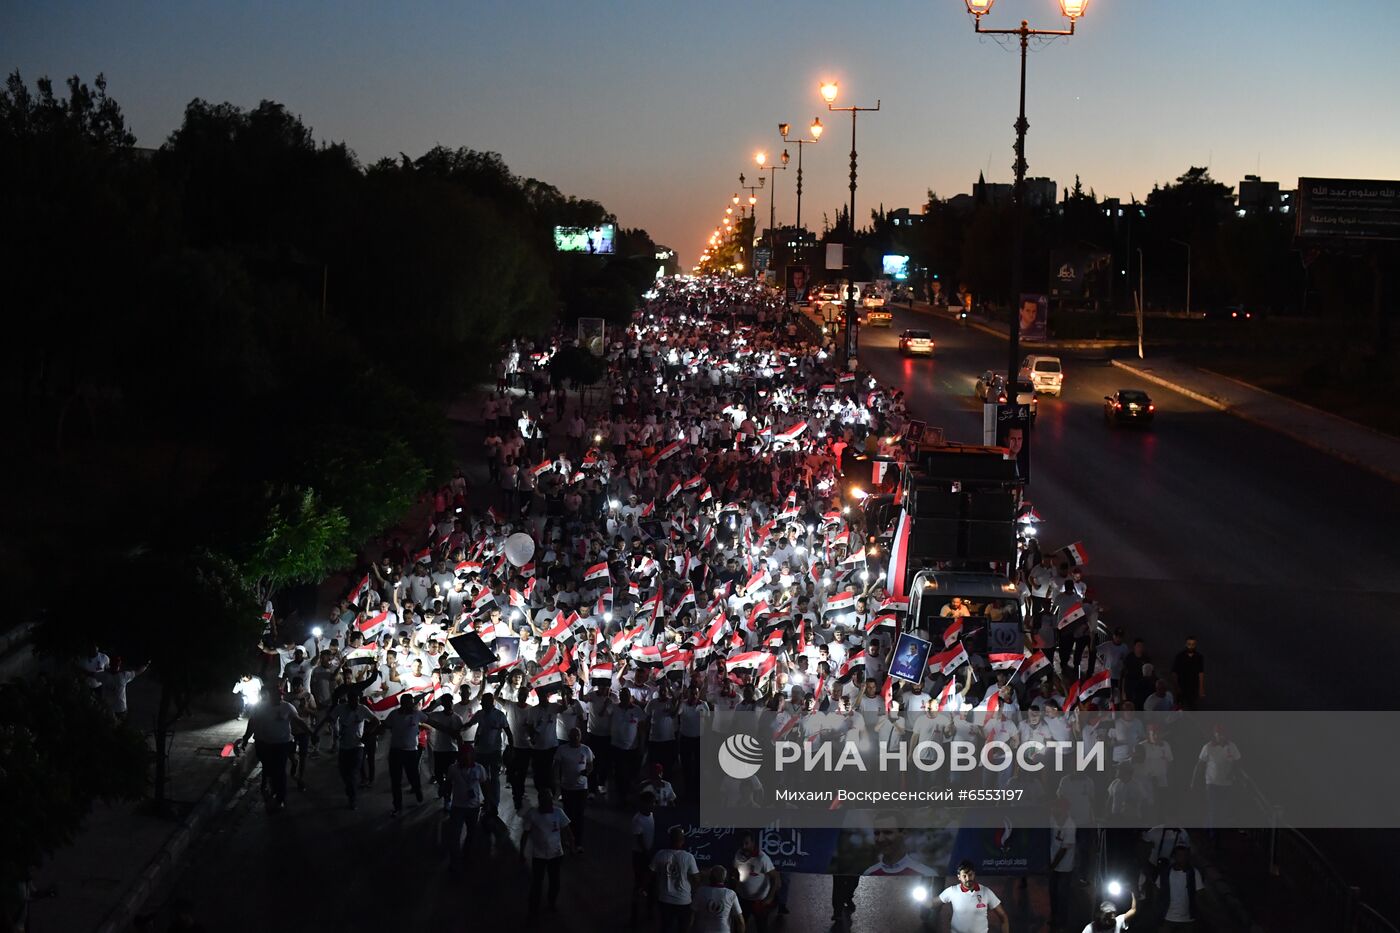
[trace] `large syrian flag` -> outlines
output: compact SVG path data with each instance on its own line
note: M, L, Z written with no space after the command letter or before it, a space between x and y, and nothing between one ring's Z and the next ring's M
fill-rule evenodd
M942 675L947 676L969 660L965 646L960 643L956 646L930 657L929 668L937 668Z
M1057 624L1057 629L1063 629L1082 618L1086 615L1086 610L1082 602L1077 601L1066 608L1064 614Z
M489 609L496 602L495 595L489 587L483 587L473 600L473 609L477 612L481 612Z
M1022 678L1024 682L1029 683L1030 679L1050 665L1050 661L1042 651L1037 649L1024 658L1017 672Z
M1072 566L1082 566L1088 563L1088 559L1087 552L1082 542L1074 542L1056 553Z
M856 597L854 592L848 590L832 594L827 600L823 609L823 615L853 609Z
M912 529L912 522L906 510L901 509L900 516L892 543L886 577L886 588L891 598L900 599L906 596L906 578L908 571L908 554Z
M765 661L774 657L767 650L755 650L731 656L724 661L726 672L731 672L742 669L757 670L763 665Z
M387 629L388 611L383 610L369 617L356 624L358 629L364 637L365 641L375 641L382 631Z
M596 580L605 580L609 579L609 564L605 561L589 567L585 572L584 581L589 582Z
M563 662L541 670L531 680L531 685L534 689L539 690L563 685L566 666Z
M838 681L844 683L852 677L857 669L864 670L866 655L864 650L853 652L840 666L837 677Z

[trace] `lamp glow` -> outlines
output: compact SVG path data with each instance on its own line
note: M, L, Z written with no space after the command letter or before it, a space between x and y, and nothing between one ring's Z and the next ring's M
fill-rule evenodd
M826 81L821 84L819 89L822 97L829 104L833 103L839 92L839 87L837 82L833 81ZM986 0L986 4L989 8L992 0ZM973 0L969 0L969 6L971 6Z

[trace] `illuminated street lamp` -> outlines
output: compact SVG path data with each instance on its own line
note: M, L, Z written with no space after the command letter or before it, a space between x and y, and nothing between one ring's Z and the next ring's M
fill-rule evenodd
M1055 37L1075 35L1075 22L1086 13L1089 0L1059 0L1060 12L1069 22L1069 28L1064 30L1031 29L1024 19L1017 29L984 29L981 25L982 17L990 12L996 0L965 0L968 11L975 18L975 32L980 34L1016 36L1019 40L1020 57L1019 112L1015 125L1016 133L1013 196L1014 229L1012 275L1012 310L1009 329L1007 383L1013 384L1019 372L1019 351L1020 329L1019 303L1023 277L1025 186L1025 177L1028 166L1025 156L1025 140L1028 124L1025 114L1026 65L1029 39L1034 36Z
M769 186L770 194L770 224L769 231L770 241L769 245L770 250L774 248L775 210L776 178L775 170L786 170L788 162L790 158L788 153L785 149L780 156L782 165L774 164L768 164L768 157L765 151L760 150L755 156L755 160L760 171L769 171L773 173L772 178L773 184Z
M799 149L796 179L796 217L795 226L801 230L801 208L803 167L803 145L808 144L814 144L819 140L824 128L819 118L815 118L809 129L812 135L812 139L795 138L789 139L790 124L782 122L779 126L779 132L785 142L795 142Z
M851 246L855 246L857 171L856 128L858 113L864 111L879 111L882 103L877 99L876 107L837 107L833 105L839 93L839 84L834 81L824 81L819 87L820 96L826 101L830 112L850 112L852 119L852 146L850 156L850 203L849 214ZM854 269L847 269L845 364L849 367L858 354L858 321L855 308L855 292L853 278Z

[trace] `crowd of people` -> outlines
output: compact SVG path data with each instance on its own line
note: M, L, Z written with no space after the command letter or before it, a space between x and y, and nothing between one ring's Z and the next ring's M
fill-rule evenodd
M1118 628L1101 638L1082 548L1042 555L1029 533L1007 599L948 601L920 631L942 649L917 683L889 677L892 650L910 607L901 581L888 580L887 528L870 525L859 496L901 486L907 411L902 393L839 365L835 349L756 285L678 278L660 284L644 308L606 343L607 376L601 387L570 393L547 365L569 336L509 346L481 414L488 482L470 483L462 470L433 495L431 521L420 538L390 540L321 625L303 634L271 629L263 647L268 669L237 684L271 810L287 804L289 775L301 784L311 759L334 757L349 808L376 779L382 744L395 815L402 813L404 784L419 803L432 791L445 816L444 844L453 863L472 860L512 815L519 817L521 855L531 857L530 912L557 904L561 859L587 845L590 806L630 810L638 905L654 906L662 929L723 930L766 925L785 910L787 885L763 852L742 848L733 865L700 867L654 820L654 809L697 801L702 777L699 742L718 715L767 710L775 729L794 729L809 741L878 743L910 738L1106 738L1115 751L1111 782L1070 775L1051 787L1013 768L993 780L1028 788L1054 812L1051 860L1052 929L1068 929L1074 893L1098 844L1096 816L1140 810L1174 775L1171 735L1135 720L1135 712L1196 708L1204 696L1205 664L1193 638L1168 668ZM962 623L969 618L1022 621L1023 645L1010 654L969 653L961 640ZM1179 832L1164 852L1159 832L1147 884L1160 894L1162 922L1189 923L1171 863ZM856 452L893 458L874 488L853 493L842 481L843 464ZM1208 785L1228 786L1237 748L1201 752ZM857 879L836 878L831 899L836 919L849 913ZM950 905L972 882L952 886L940 899Z

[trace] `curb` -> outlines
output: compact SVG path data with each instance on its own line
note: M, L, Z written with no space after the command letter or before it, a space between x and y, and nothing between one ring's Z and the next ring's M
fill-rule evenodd
M122 933L130 927L141 909L166 874L179 866L192 843L197 840L210 818L226 806L231 797L253 772L257 756L245 753L238 759L236 764L217 779L128 889L120 901L97 928L97 933Z
M1195 367L1201 371L1234 383L1242 387L1263 393L1287 403L1345 423L1349 426L1388 441L1396 441L1396 437L1379 430L1298 400L1250 383L1238 378L1203 367Z
M1290 430L1275 423L1260 419L1220 400L1191 390L1186 387L1128 363L1113 358L1112 364L1139 377L1170 389L1218 410L1223 411L1259 427L1279 433L1313 449L1374 474L1393 483L1400 483L1400 473L1324 443L1310 435ZM1281 396L1275 396L1289 404L1300 404ZM1247 383L1231 380L1251 389L1258 389ZM1371 430L1358 425L1363 430Z

